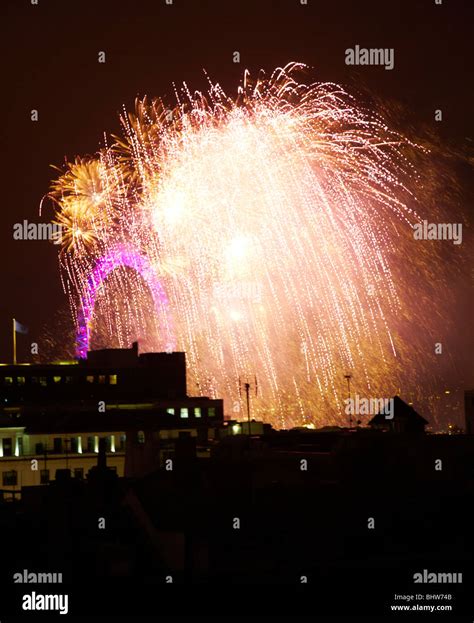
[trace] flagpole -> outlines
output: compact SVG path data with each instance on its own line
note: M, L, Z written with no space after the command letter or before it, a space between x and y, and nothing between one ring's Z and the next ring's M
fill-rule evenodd
M13 337L13 363L15 366L17 362L16 355L16 337L15 324L15 320L13 317L12 321Z

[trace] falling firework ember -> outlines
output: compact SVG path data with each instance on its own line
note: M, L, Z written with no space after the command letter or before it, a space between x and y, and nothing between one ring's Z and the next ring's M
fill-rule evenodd
M83 357L89 345L128 346L138 337L142 350L186 350L190 376L190 392L225 397L227 412L241 418L238 379L258 377L259 395L253 399L254 415L279 426L343 423L344 374L352 373L357 392L379 396L393 395L408 377L409 362L415 361L422 346L414 337L402 338L407 307L416 315L417 307L407 295L402 262L413 239L411 225L421 219L410 206L415 204L407 182L415 176L406 154L414 145L389 129L380 118L360 107L341 87L333 84L301 84L295 79L302 66L293 63L266 80L251 81L247 73L234 101L212 83L207 94L191 94L185 86L177 95L177 106L169 111L160 100L138 102L136 113L122 116L123 136L92 159L77 159L54 184L51 194L57 205L56 221L64 226L61 262L64 287L69 294L78 328L78 354Z

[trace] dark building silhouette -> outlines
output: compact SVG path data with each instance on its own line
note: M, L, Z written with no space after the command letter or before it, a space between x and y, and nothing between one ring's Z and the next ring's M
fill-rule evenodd
M72 404L82 404L89 400L124 401L137 401L142 402L160 399L175 399L186 398L186 369L185 352L138 354L138 344L134 343L131 349L107 349L89 352L85 360L61 362L54 364L30 364L8 365L0 367L0 397L2 405L21 405L22 409L41 410L42 405L46 403L50 411L54 403L60 404L62 410Z
M109 349L89 352L86 361L40 365L34 364L0 366L0 486L6 493L15 491L24 486L48 484L62 470L70 470L78 478L84 478L97 459L99 449L103 443L111 466L120 475L139 477L158 469L166 457L174 455L176 444L181 432L188 432L201 452L205 452L207 444L218 437L223 423L223 400L189 396L186 392L186 362L184 353L153 353L139 354L136 342L131 349ZM38 468L31 470L31 462L35 458Z
M428 421L416 412L412 407L402 400L398 395L393 398L393 417L389 420L384 413L377 413L369 422L369 426L374 429L390 432L403 433L424 433Z
M467 434L474 434L474 390L466 390L464 393L465 422L465 429Z

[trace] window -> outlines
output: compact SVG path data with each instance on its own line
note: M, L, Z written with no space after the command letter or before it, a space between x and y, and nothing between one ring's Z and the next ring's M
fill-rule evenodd
M124 451L125 447L126 440L126 436L127 435L124 434L120 435L120 443L119 447L120 451Z
M137 440L139 444L144 444L145 442L145 435L143 431L138 431L137 436Z
M72 376L66 376L65 378L64 376L65 382L65 383L69 384L73 383L74 380Z
M47 377L43 376L41 377L39 377L39 382L41 386L46 387L47 385Z
M17 484L17 471L13 470L9 471L3 472L2 477L3 485L6 486L16 486Z
M70 440L70 449L72 453L78 453L79 437L72 437Z
M39 378L35 376L31 376L30 379L30 383L34 385L37 385L39 382Z
M167 408L166 411L167 415L168 414L174 415L175 413L175 409L173 408Z
M23 437L19 436L16 440L16 448L15 455L18 456L22 456L23 454Z
M12 456L12 438L3 438L3 456Z
M71 475L71 470L66 468L67 469L61 468L57 468L55 472L55 478L58 479L58 478L62 480L67 479L69 479Z
M53 443L53 452L57 454L58 453L62 453L62 439L60 438L54 438Z
M115 374L113 375L109 375L109 384L112 385L117 385L117 375Z
M7 385L12 385L13 383L13 377L4 377L4 384Z
M59 376L53 376L53 380L55 384L61 383L61 377Z
M99 384L105 384L106 382L106 375L100 375L99 374L98 379Z
M216 415L216 411L215 407L212 407L208 408L208 416L210 417L214 417Z
M91 453L94 452L95 443L93 442L95 441L93 436L88 436L87 439L87 452Z
M188 412L188 408L181 408L180 411L180 417L183 418L188 418L189 416Z
M17 384L20 385L24 385L25 383L25 378L24 376L21 376L17 377Z
M109 435L106 439L106 451L109 452L115 452L115 436L113 435Z
M201 409L200 407L196 407L195 409L194 407L194 413L195 417L201 417Z
M94 376L89 376L91 375L87 376L86 377L86 381L89 383L94 383Z
M35 454L44 454L45 450L44 444L41 442L35 444Z
M74 478L82 480L84 476L84 472L83 468L74 468Z
M48 484L50 479L50 473L48 469L43 469L41 470L40 471L40 484Z

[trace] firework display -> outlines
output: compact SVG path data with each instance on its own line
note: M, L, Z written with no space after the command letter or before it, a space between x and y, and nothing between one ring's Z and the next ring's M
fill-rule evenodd
M186 86L176 93L176 104L171 110L160 100L138 100L135 113L122 114L123 136L113 138L95 157L75 159L54 183L50 194L56 205L55 221L62 226L60 262L64 288L69 295L78 331L78 355L83 357L91 345L128 347L138 337L141 351L177 349L187 352L189 393L225 397L227 412L235 417L244 416L238 380L258 377L258 396L252 396L253 415L280 427L344 422L345 374L351 374L355 388L360 394L393 395L408 379L415 387L417 374L404 372L408 359L415 360L423 345L413 336L402 338L404 318L417 313L414 293L407 291L403 266L392 264L395 255L408 263L414 224L422 218L414 209L416 177L405 150L415 147L335 84L301 82L302 65L291 64L267 78L252 80L246 72L236 98L230 99L218 84L210 83L208 93L191 93Z

